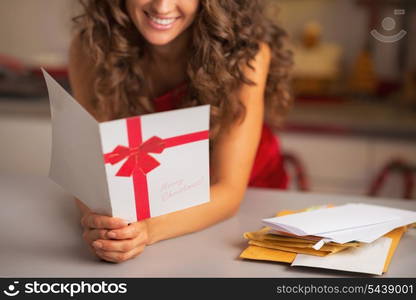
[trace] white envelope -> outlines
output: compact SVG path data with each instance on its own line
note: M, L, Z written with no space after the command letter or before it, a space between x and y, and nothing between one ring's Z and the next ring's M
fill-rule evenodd
M326 242L333 242L342 244L353 241L368 243L372 242L394 229L403 226L416 222L416 212L388 207L359 203L354 204L348 204L332 208L327 208L294 214L287 216L263 219L263 223L275 230L278 235L280 232L303 236L317 241L313 248L319 250ZM320 236L322 240L317 240Z
M347 204L340 206L320 209L267 219L263 219L264 224L273 228L273 229L301 236L314 235L323 237L322 233L334 232L342 230L346 230L370 225L379 224L400 219L396 214L387 208L377 206L362 204Z
M165 214L205 203L210 200L209 155L209 105L149 114L99 123L42 68L47 85L50 101L52 121L52 153L49 177L58 184L85 203L95 213L119 217L131 222Z
M383 271L385 263L392 241L392 239L387 237L381 237L372 243L363 245L357 248L353 247L349 249L333 254L324 257L320 257L311 255L297 254L295 259L290 266L304 266L329 269L372 274L381 275Z
M329 232L325 233L321 233L318 235L324 237L327 239L339 243L345 243L353 240L365 243L371 243L385 234L396 228L411 224L416 222L416 212L412 211L394 208L379 206L365 204L361 204L360 203L361 207L366 207L375 211L383 212L384 213L388 213L397 217L396 219L382 223L370 225L344 230Z

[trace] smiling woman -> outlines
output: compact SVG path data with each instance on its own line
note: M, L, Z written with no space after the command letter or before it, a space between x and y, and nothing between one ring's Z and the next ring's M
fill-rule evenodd
M153 1L143 0L138 1L132 0L126 0L126 9L131 19L144 38L150 43L154 45L164 45L169 43L190 27L194 19L198 9L199 4L199 0L166 1L160 1L160 4L156 7Z
M103 121L160 111L210 104L210 202L180 211L126 225L122 220L94 214L79 199L77 203L83 213L84 238L96 255L108 261L119 262L132 258L140 254L146 246L161 240L200 230L232 216L237 212L247 186L282 188L287 187L287 177L281 161L278 142L268 125L280 122L291 101L288 85L289 73L292 63L290 54L284 47L285 32L265 18L260 0L82 0L84 14L74 18L77 30L70 48L69 67L70 82L75 98L99 120Z

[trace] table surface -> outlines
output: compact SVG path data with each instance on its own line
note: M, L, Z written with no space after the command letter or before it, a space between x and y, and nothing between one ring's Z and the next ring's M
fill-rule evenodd
M331 203L335 205L356 202L362 202L406 209L416 210L416 202L396 199L376 199L361 197L278 191L266 189L248 189L245 198L237 215L225 221L199 232L163 241L147 247L139 257L120 264L109 263L98 260L88 250L81 237L81 228L79 224L79 214L72 197L49 179L44 177L0 174L1 203L0 218L2 225L0 229L0 277L276 277L361 277L369 275L305 267L291 267L287 264L239 259L239 255L247 247L247 241L242 238L243 232L256 230L261 227L261 219L272 216L277 212L284 209L300 209L311 206ZM416 277L416 229L410 229L403 237L393 257L389 270L383 277Z

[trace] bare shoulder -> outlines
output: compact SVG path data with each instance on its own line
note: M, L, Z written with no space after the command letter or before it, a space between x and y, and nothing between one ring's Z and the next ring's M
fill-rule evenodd
M271 49L269 45L265 42L260 42L259 46L259 50L256 56L256 60L257 60L264 66L268 67L269 64L271 59Z
M254 93L258 95L262 95L265 88L266 83L268 75L271 58L271 50L269 45L264 42L259 42L259 49L254 58L249 62L249 66L246 64L243 70L245 76L250 80L256 84L254 85L249 85L243 84L241 91L241 95L247 94ZM262 100L264 96L257 96L256 99ZM249 97L240 97L244 99Z
M87 111L94 115L94 110L92 106L92 100L94 96L92 87L93 87L94 76L93 72L94 66L92 58L88 54L79 36L75 34L70 43L68 54L68 72L69 80L73 96Z
M250 63L252 68L247 67L245 70L245 75L251 80L257 83L262 83L266 79L269 70L269 66L271 58L271 50L269 45L264 42L259 42L259 50L253 59Z
M88 56L82 41L79 34L75 34L72 38L69 46L68 59L68 64L69 70L72 74L77 75L84 74L86 75L84 71L91 67L93 63L91 58Z

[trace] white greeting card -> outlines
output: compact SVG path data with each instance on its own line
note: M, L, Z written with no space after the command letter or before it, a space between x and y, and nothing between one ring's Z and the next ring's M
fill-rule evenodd
M100 123L91 115L46 72L42 69L47 84L51 108L52 126L52 153L49 177L88 206L95 213L119 217L131 222L165 214L208 202L210 198L209 167L209 105L200 106L137 116Z

